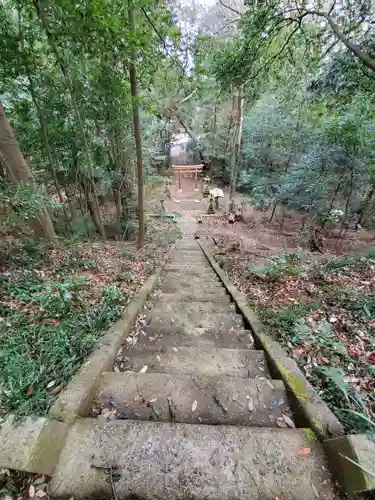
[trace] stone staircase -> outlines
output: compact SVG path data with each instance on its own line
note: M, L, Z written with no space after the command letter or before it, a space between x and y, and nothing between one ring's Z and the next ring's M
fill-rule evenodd
M303 500L335 498L321 447L309 429L295 428L283 381L272 379L263 351L255 349L251 332L245 329L242 319L195 240L190 238L178 241L174 254L164 270L159 284L160 290L135 345L127 344L119 354L115 371L103 373L92 400L98 415L79 419L72 427L53 478L52 487L55 496L69 498L111 498L139 500L232 500L266 499Z

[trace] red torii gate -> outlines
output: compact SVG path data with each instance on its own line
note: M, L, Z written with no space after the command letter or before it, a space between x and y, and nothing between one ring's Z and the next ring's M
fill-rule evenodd
M175 171L178 176L178 189L181 190L181 173L195 173L195 184L197 188L198 180L198 173L201 173L204 165L202 164L198 164L200 165L172 165Z

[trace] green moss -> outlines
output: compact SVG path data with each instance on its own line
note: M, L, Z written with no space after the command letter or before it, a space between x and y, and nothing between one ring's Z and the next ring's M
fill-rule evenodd
M307 402L308 398L308 390L305 381L299 377L293 374L287 369L279 363L277 363L277 367L280 373L282 378L287 386L290 387L294 394L300 401Z
M304 432L308 441L311 442L317 442L318 440L316 435L312 429L304 429Z

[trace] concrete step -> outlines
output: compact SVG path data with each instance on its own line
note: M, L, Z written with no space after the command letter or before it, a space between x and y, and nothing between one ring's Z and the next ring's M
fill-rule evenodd
M160 332L156 332L151 326L143 326L142 333L138 335L138 343L133 348L137 347L138 345L143 347L151 345L160 348L167 346L204 347L239 349L252 349L254 345L254 341L251 332L242 328L233 327L228 330L212 330L208 331L201 328L197 328L189 334L180 331L182 330L171 327Z
M138 372L147 365L147 372L152 372L189 375L206 375L211 376L222 375L245 378L270 377L265 361L264 352L259 350L218 348L201 346L197 347L171 346L164 346L160 348L153 346L139 346L134 349L124 353L124 371L131 371Z
M82 419L73 424L49 488L57 498L113 498L113 486L119 499L166 500L190 500L194 499L217 500L281 499L296 500L333 500L335 496L320 443L311 437L311 432L304 429L292 429L197 425L170 423L123 421L119 420L104 422L93 419ZM110 480L108 474L111 467L116 475L116 482ZM309 448L309 454L300 454L303 448Z
M243 320L242 316L230 311L219 313L211 311L207 308L207 314L202 314L197 311L204 310L205 303L190 302L184 304L184 308L177 310L176 303L162 306L155 307L150 313L150 317L148 325L154 332L159 333L177 332L189 336L196 336L199 328L200 334L207 333L212 335L219 334L220 336L224 335L233 328L243 329ZM199 308L197 307L188 308L188 304L199 304ZM164 311L170 311L168 314Z
M271 427L281 425L288 426L282 418L283 414L292 418L292 413L288 405L287 396L283 382L278 380L245 379L222 376L193 376L158 373L142 373L126 372L122 373L108 372L102 374L95 398L95 414L99 414L102 409L111 409L115 407L117 417L138 420L172 421L186 423L218 424ZM197 401L196 410L192 410L193 401Z

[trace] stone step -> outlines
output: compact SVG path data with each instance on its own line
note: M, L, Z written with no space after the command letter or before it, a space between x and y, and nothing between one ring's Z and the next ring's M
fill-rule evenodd
M190 266L182 267L176 266L168 265L164 267L163 272L167 277L171 274L175 274L176 276L193 277L198 277L202 279L213 279L218 280L216 275L209 266Z
M162 276L159 280L159 287L162 292L168 293L172 293L188 291L192 292L197 291L204 293L206 292L218 294L227 295L225 289L217 279L211 278L200 278L193 276L181 276L183 275L174 276L168 275L170 276Z
M204 310L205 303L186 302L183 308L173 310L175 303L164 305L165 307L159 305L151 310L147 325L156 333L178 332L187 335L196 336L196 330L199 329L200 334L207 333L213 335L217 334L224 335L233 328L243 328L243 320L242 316L230 311L219 313L212 311L207 307L207 314L203 314L198 312ZM188 304L194 304L195 307L189 308ZM195 306L199 303L199 307Z
M142 373L126 372L122 373L108 372L102 374L95 398L94 415L115 407L117 418L139 420L172 421L191 424L198 423L215 425L219 424L270 427L281 425L288 426L282 416L286 415L292 419L292 413L288 405L287 396L283 382L278 380L245 379L220 376L193 376L158 373ZM192 409L196 400L196 410Z
M187 242L185 243L180 243L176 245L174 254L178 254L181 252L197 252L203 254L203 253L199 245L193 240L187 240Z
M259 350L219 348L207 347L202 345L198 347L172 346L159 347L150 345L144 346L139 345L134 349L124 353L124 371L131 371L138 372L146 366L148 372L190 375L206 375L210 376L223 375L235 377L248 378L270 377L265 361L264 352Z
M87 418L76 421L72 426L49 488L56 498L113 498L113 486L119 499L166 500L189 500L193 499L218 500L280 499L297 500L333 500L335 495L320 442L311 438L311 430L293 429L198 425L171 423L128 421L117 420L105 422ZM114 469L111 482L108 475L110 467ZM308 449L309 453L300 453L304 449Z
M190 250L183 251L181 250L177 252L174 252L171 256L169 260L171 261L174 260L178 261L182 261L187 258L191 258L191 261L200 261L208 263L208 261L204 254L201 250L197 251L196 250L188 251Z
M242 325L242 316L238 314L233 315L236 311L236 305L232 302L228 302L219 307L216 302L186 301L173 301L159 300L154 303L153 310L149 313L153 316L164 315L169 319L173 319L173 325L175 322L179 323L182 318L187 318L190 320L200 322L203 326L203 322L210 318L208 316L222 315L224 313L231 314L230 320ZM173 318L178 317L177 321Z
M191 301L195 302L206 303L210 302L219 304L218 309L220 306L220 304L233 304L229 296L223 288L224 293L219 293L210 290L206 291L201 288L197 290L184 289L176 292L177 293L162 293L159 300L164 302L178 302Z
M212 269L207 262L208 261L198 260L193 260L189 257L182 257L180 261L180 259L175 259L168 261L167 265L170 267L174 267L180 270L184 270L185 268L194 267L203 267L206 269Z
M233 327L228 330L214 330L208 331L198 328L188 335L180 330L171 327L160 332L156 332L153 328L146 325L142 329L143 333L138 335L138 342L135 347L139 345L143 347L150 345L160 348L173 345L177 346L194 347L205 347L239 349L252 349L254 345L254 341L251 332L242 328L237 328Z

